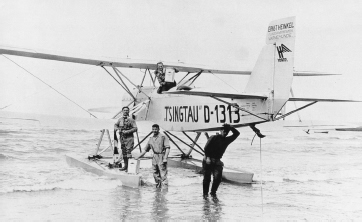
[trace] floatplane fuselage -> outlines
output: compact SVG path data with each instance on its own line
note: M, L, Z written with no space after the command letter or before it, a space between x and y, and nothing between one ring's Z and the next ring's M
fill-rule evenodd
M164 130L171 131L192 131L196 132L213 131L220 129L223 124L227 123L237 127L246 126L252 123L258 123L272 120L270 115L271 101L267 99L232 99L226 98L222 100L226 102L220 102L212 98L197 96L192 97L185 95L157 94L157 87L143 87L142 90L147 93L150 99L146 109L141 112L137 115L137 120L141 120L150 121L159 124ZM149 99L135 90L137 104ZM236 104L242 109L248 111L257 115L256 117L239 109L233 106ZM133 98L127 96L123 100L125 104Z

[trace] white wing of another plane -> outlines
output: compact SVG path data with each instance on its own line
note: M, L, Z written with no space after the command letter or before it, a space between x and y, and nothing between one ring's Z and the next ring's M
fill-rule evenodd
M360 102L362 101L350 100L333 99L314 98L297 98L293 97L295 98L289 98L288 101L301 102Z
M112 58L80 55L71 55L64 53L45 51L47 50L37 50L4 46L0 46L0 54L3 54L19 56L34 58L51 60L84 64L99 66L109 66L125 68L134 68L155 70L156 68L157 61L144 60ZM251 71L227 70L215 69L211 69L202 65L196 65L186 64L178 62L164 62L164 67L172 67L177 69L178 71L183 72L197 73L198 72L220 74L251 75ZM319 76L336 75L340 74L327 73L315 72L295 71L293 76Z

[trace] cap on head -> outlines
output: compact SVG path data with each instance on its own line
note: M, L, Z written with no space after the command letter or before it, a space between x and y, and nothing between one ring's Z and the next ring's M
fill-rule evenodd
M230 131L230 125L226 124L224 124L222 129L226 134L227 135Z

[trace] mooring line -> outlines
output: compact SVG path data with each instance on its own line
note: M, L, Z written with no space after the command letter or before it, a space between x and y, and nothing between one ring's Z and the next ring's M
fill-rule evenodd
M43 83L55 91L59 94L61 95L71 102L76 105L80 108L88 113L95 118L97 118L96 116L91 113L87 110L85 109L75 102L60 92L47 83L45 82L41 79L30 72L23 67L21 66L17 63L4 55L3 55L5 58L12 62L19 67L31 75L36 78Z
M262 214L263 212L263 190L262 181L263 183L262 174L262 156L261 141L261 137L260 139L260 171L261 177L260 181L261 189L261 194L262 210Z

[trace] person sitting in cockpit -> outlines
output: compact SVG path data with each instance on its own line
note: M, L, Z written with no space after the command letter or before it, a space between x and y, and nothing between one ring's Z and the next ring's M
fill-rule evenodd
M163 90L164 91L167 91L172 88L176 86L176 82L166 82L165 79L165 74L166 70L164 67L162 62L158 62L157 65L157 67L154 73L155 73L156 78L157 78L160 85L160 86L157 91L158 94L161 94ZM174 69L176 73L178 70Z

